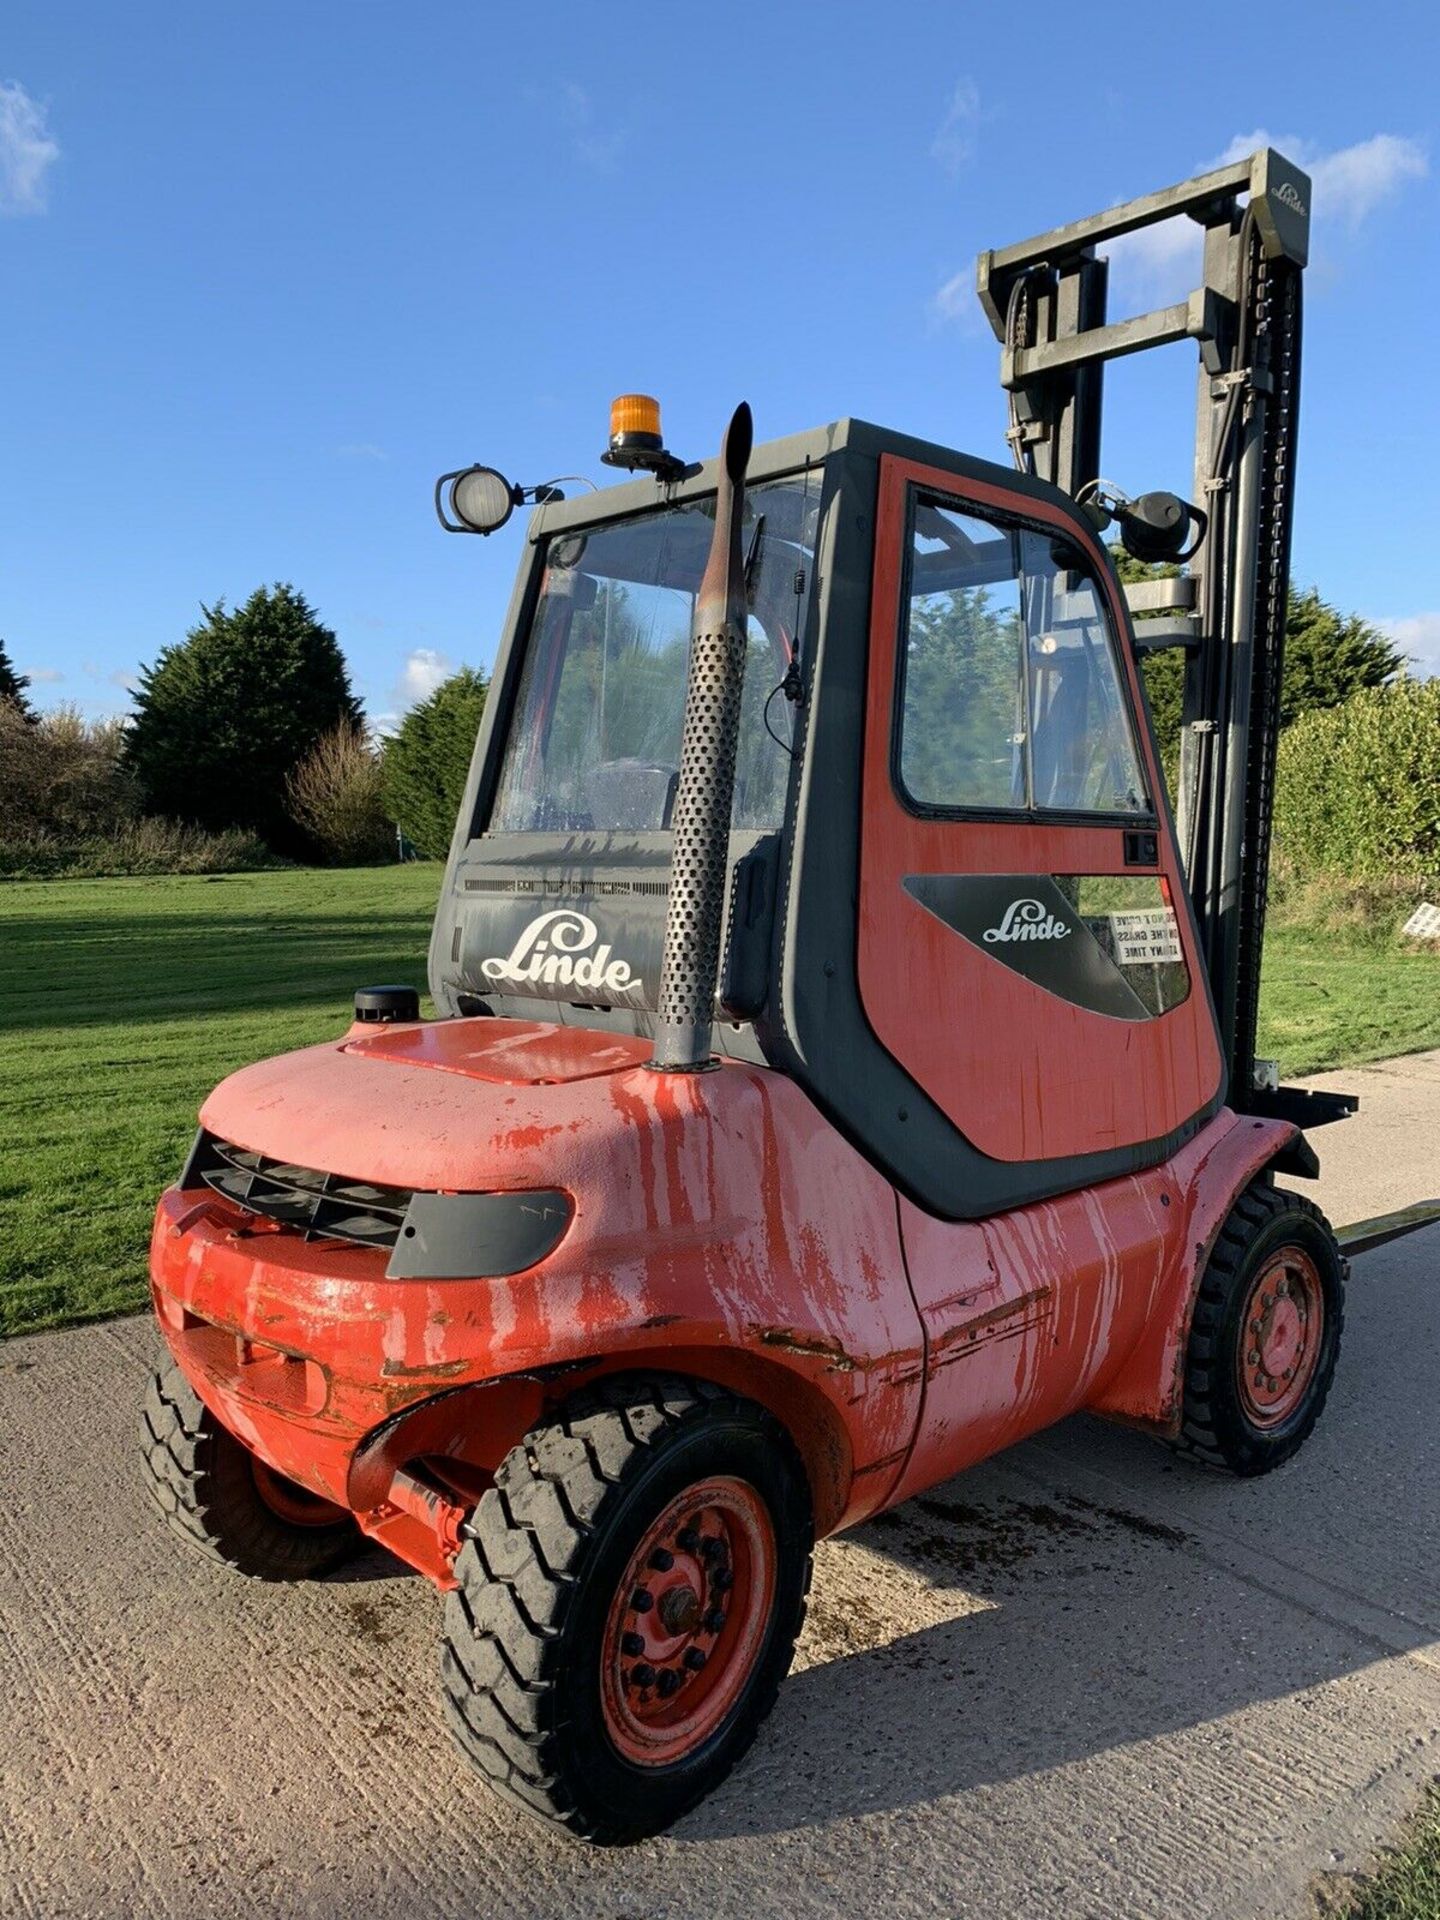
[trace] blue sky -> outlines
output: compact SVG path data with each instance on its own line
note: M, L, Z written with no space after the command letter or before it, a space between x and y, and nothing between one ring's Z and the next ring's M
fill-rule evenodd
M599 467L611 394L637 388L662 397L669 442L689 457L710 452L736 399L749 398L763 439L852 413L1004 460L996 348L971 293L974 254L1161 185L1268 138L1314 169L1317 190L1295 556L1297 578L1390 627L1429 671L1440 672L1440 583L1432 564L1440 512L1440 387L1424 364L1440 313L1440 146L1435 139L1436 15L1415 5L1210 4L1201 16L1088 14L1066 6L781 4L393 8L364 1L181 8L9 3L0 35L0 348L5 372L0 471L0 630L40 700L119 712L138 665L181 637L205 603L290 579L337 629L371 715L393 715L456 663L489 664L520 549L520 519L491 541L444 537L429 505L436 473L482 457L526 482ZM1103 469L1126 489L1188 485L1194 354L1181 347L1113 375ZM1117 261L1111 312L1138 311L1188 291L1187 259L1163 241Z

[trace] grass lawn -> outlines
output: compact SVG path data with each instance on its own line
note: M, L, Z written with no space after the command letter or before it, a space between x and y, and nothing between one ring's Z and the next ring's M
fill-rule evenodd
M424 985L429 925L443 869L435 864L414 864L367 870L282 870L254 874L0 884L0 1335L107 1315L143 1305L149 1220L157 1193L177 1172L194 1131L198 1105L217 1079L254 1059L343 1032L355 986L394 980Z
M1348 1901L1326 1911L1335 1914L1335 1920L1436 1920L1440 1913L1440 1786L1429 1793L1425 1806L1400 1850L1386 1860L1374 1877L1363 1883Z
M1440 954L1399 950L1393 941L1280 922L1267 929L1257 1050L1261 1057L1279 1059L1282 1075L1296 1076L1440 1046Z
M239 875L0 884L0 1335L117 1313L143 1304L148 1226L156 1195L179 1169L204 1095L225 1074L254 1059L342 1032L356 985L393 980L423 984L429 923L442 871L437 864L344 871L287 870ZM1260 1049L1292 1073L1440 1044L1440 959L1278 925L1269 944Z

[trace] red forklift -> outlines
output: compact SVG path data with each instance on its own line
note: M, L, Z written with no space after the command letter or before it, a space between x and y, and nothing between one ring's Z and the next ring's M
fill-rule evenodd
M627 1842L666 1828L727 1774L774 1702L803 1620L814 1540L867 1519L1081 1408L1147 1429L1203 1466L1254 1476L1290 1460L1320 1417L1340 1349L1345 1261L1323 1216L1274 1180L1318 1170L1305 1134L1355 1102L1276 1086L1254 1053L1293 496L1309 179L1268 152L979 260L979 294L1002 347L1011 468L850 419L757 448L741 406L717 460L693 465L666 449L653 400L617 402L606 460L634 477L574 500L478 466L442 476L436 505L450 530L493 535L524 502L535 506L433 926L428 1020L412 986L361 990L348 1033L235 1073L210 1095L181 1178L161 1197L152 1240L153 1304L169 1350L144 1407L148 1485L178 1538L245 1575L317 1577L374 1539L445 1593L441 1685L449 1725L469 1760L508 1801L595 1842ZM1108 359L1189 338L1200 354L1195 496L1122 493L1099 477L1102 372ZM1204 284L1178 306L1110 322L1103 248L1116 237L1178 215L1203 230ZM1177 818L1172 820L1136 663L1156 644L1187 655ZM1125 595L1106 540L1182 571Z

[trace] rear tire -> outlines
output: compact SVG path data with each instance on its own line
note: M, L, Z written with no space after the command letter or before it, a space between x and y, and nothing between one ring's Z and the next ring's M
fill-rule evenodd
M449 1723L466 1757L507 1801L602 1845L634 1841L664 1830L715 1787L747 1749L774 1702L803 1619L814 1537L808 1483L789 1436L763 1409L705 1382L635 1377L605 1381L532 1431L509 1453L476 1509L445 1605L442 1684Z
M265 1467L209 1412L172 1358L152 1374L144 1405L142 1436L145 1481L153 1500L175 1536L199 1554L248 1576L273 1581L296 1581L315 1577L336 1567L356 1552L361 1537L352 1516Z
M1313 1430L1328 1396L1339 1352L1343 1324L1345 1263L1326 1219L1308 1200L1262 1181L1252 1184L1238 1199L1214 1247L1197 1295L1186 1360L1181 1434L1175 1449L1202 1463L1243 1477L1265 1473L1291 1459Z

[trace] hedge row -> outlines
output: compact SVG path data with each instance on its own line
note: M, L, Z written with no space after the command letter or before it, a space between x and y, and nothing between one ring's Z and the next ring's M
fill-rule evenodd
M1302 714L1281 736L1278 752L1275 828L1277 849L1300 870L1368 880L1407 879L1419 890L1440 888L1440 680L1406 680L1356 693L1340 707Z

